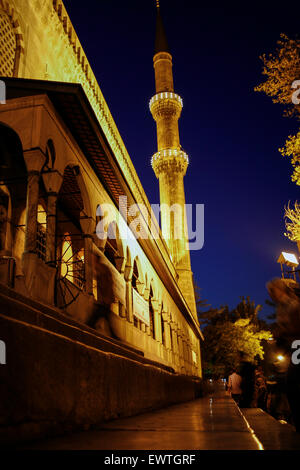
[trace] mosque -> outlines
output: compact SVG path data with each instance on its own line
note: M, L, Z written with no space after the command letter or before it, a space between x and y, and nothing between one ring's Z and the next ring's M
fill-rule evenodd
M158 1L154 58L155 92L150 102L150 111L157 126L157 150L152 157L153 181L158 180L161 206L161 225L157 220L64 5L61 0L0 0L0 79L5 96L0 105L0 338L4 351L0 365L0 442L29 439L76 429L88 429L99 422L193 399L201 393L201 343L203 339L197 316L186 221L184 179L190 161L180 144L178 123L183 105L182 99L174 90L171 54L167 42Z

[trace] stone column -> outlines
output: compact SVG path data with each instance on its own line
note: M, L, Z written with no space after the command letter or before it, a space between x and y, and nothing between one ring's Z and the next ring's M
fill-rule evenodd
M39 183L40 173L37 171L31 170L33 171L28 172L27 200L26 207L26 217L25 240L25 253L36 253L37 233L37 215L39 195Z
M187 342L185 334L183 334L182 339L183 350L184 366L186 371L188 371L189 367L188 351Z
M85 292L89 295L93 295L93 237L92 232L93 234L93 228L95 225L95 221L90 217L86 217L82 212L81 225L84 232L83 236L84 240L84 259L85 281Z
M126 283L126 302L127 320L131 323L133 323L133 314L132 301L133 303L132 294L132 280L133 266L129 265L125 265L124 276Z
M49 171L43 174L43 181L48 195L47 204L47 221L46 244L46 262L51 266L56 266L56 221L57 201L58 195L63 179L59 172L55 170L56 171Z
M90 295L93 295L93 260L92 256L93 250L92 244L93 242L93 238L91 234L84 234L84 258L85 280L85 292Z
M56 263L56 245L55 241L56 233L56 206L58 194L56 193L49 193L47 203L47 220L46 243L46 263L54 267Z
M37 149L24 152L24 158L28 173L27 191L26 214L25 243L25 253L36 253L37 235L37 216L39 196L39 182L41 169L45 162L45 156L40 149Z
M170 332L169 317L168 313L162 312L162 320L164 323L165 341L165 345L166 349L171 350L171 340L170 336L171 334Z
M190 371L191 369L191 354L189 340L185 335L185 352L186 360L187 370Z
M177 332L177 325L173 320L171 323L172 338L173 346L173 352L174 362L176 366L178 366L179 358L178 351Z
M162 341L162 335L160 319L160 315L159 310L160 312L160 306L157 300L152 300L152 304L154 312L154 332L155 340L161 343Z
M130 323L133 323L134 319L133 318L133 307L132 288L132 284L131 280L127 280L129 281L126 281L126 302L127 318Z
M183 348L182 337L182 333L180 329L179 328L177 334L178 340L179 358L180 368L184 367L184 361Z

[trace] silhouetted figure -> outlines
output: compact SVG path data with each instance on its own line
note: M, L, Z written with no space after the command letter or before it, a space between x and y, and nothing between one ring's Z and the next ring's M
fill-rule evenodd
M240 400L242 395L242 391L241 386L242 378L239 374L238 375L236 370L234 370L228 379L228 390L231 394L232 397L238 405L240 404Z
M242 378L241 386L242 394L240 402L240 407L245 408L250 408L252 404L254 393L254 382L255 384L254 371L255 367L251 362L247 361L243 352L240 352L240 364L239 373Z
M293 350L292 345L295 340L300 340L300 300L293 289L288 286L282 279L276 279L267 283L267 288L270 296L276 304L276 320L277 324L273 335L276 340L277 344L284 352L286 358L289 362L288 368L286 374L286 392L292 415L293 422L297 432L300 432L300 364L293 364L292 359Z
M264 375L263 370L261 366L259 366L255 369L254 378L255 379L254 386L254 403L255 407L263 409L264 411L266 410L267 396L268 392L267 391L267 386L266 379Z

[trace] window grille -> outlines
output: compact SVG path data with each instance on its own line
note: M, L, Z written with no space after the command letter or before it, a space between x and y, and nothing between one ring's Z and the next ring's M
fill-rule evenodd
M36 249L37 251L38 257L44 261L45 261L46 257L46 230L44 226L42 224L38 223L37 232L37 245Z
M10 20L8 16L4 11L0 11L0 76L12 77L14 73L17 45L16 35L15 34Z
M78 287L83 290L85 279L85 271L84 258L80 258L76 260L75 259L73 266L73 283Z

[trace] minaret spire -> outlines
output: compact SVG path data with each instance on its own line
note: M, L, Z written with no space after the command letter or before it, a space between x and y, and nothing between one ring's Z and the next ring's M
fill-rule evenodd
M154 61L156 92L150 102L150 110L157 126L157 141L158 151L152 156L152 165L156 176L159 180L161 215L161 224L162 234L168 246L171 258L175 266L178 276L178 284L195 318L197 317L190 259L185 204L184 177L188 167L189 161L187 154L181 149L178 122L183 106L181 97L174 92L172 64L172 57L170 53L161 15L159 0L156 0L157 14Z
M156 0L157 13L156 26L155 50L155 54L159 52L169 52L169 49L164 27L160 10L160 5L159 0Z

